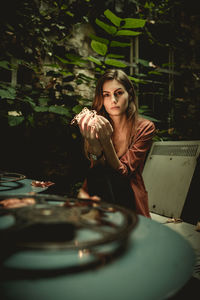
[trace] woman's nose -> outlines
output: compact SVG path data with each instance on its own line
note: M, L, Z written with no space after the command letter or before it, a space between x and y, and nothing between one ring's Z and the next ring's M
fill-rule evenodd
M117 97L113 94L111 97L111 102L117 103Z

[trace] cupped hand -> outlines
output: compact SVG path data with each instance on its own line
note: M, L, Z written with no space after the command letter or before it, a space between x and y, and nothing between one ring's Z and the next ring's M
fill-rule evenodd
M102 151L102 147L98 138L98 134L96 129L97 117L91 117L90 115L86 115L80 120L79 125L80 131L82 135L87 141L89 145L89 151L94 154L99 155L100 155Z
M113 128L111 124L105 117L101 116L98 115L96 118L95 130L99 140L101 144L102 144L106 142L110 141L111 137L113 133Z

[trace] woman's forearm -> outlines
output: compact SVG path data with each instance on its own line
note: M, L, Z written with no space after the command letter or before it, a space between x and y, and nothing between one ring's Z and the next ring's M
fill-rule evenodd
M120 161L116 153L112 140L111 139L106 142L103 143L102 146L104 154L104 156L108 165L112 168L116 170L118 170L118 169L120 165Z

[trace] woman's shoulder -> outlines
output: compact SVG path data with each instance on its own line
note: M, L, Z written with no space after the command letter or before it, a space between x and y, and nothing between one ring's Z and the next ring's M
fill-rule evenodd
M137 129L139 130L146 129L153 130L154 132L155 128L155 124L151 121L145 118L141 117L139 117L137 121Z
M144 140L151 140L155 133L156 128L153 122L145 118L139 117L138 117L133 128L133 130L131 140L131 144L141 139Z

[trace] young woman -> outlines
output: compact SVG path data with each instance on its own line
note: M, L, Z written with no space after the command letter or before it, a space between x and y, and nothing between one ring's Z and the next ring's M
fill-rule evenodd
M106 201L114 202L134 209L139 214L150 217L148 205L148 197L142 176L145 159L148 151L151 146L155 128L154 124L150 121L139 117L135 101L135 94L133 84L126 74L122 70L116 69L112 69L106 71L98 81L96 87L95 96L92 107L96 114L84 114L78 123L82 135L85 141L85 147L86 153L91 162L91 167L89 173L78 194L78 198L104 199L107 197Z

